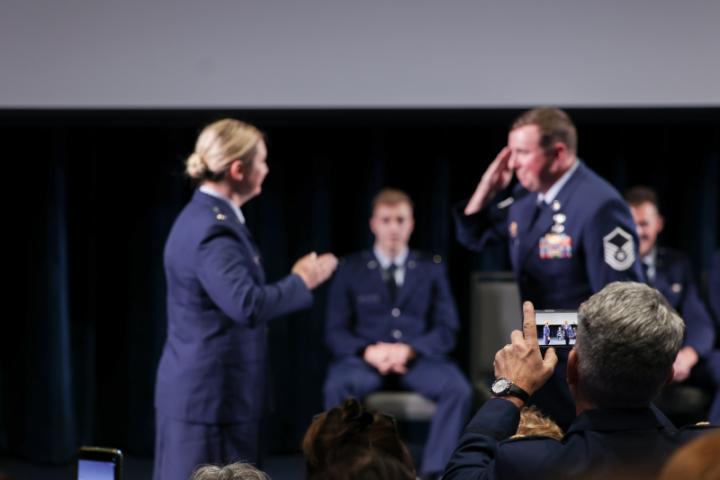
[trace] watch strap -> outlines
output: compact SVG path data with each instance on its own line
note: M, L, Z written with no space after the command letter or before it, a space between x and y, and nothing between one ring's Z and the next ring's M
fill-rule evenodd
M511 384L504 394L506 396L514 396L520 399L526 403L529 399L530 395L526 391L514 384Z

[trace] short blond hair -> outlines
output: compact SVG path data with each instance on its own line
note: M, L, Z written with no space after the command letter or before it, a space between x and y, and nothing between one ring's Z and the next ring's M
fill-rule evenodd
M372 211L374 212L378 205L386 205L393 206L404 203L408 204L413 211L414 205L409 195L402 190L390 188L385 188L376 194L372 201Z
M222 119L207 125L202 131L197 139L194 152L186 159L186 174L195 181L210 180L221 180L231 163L236 160L240 159L246 167L250 167L255 154L258 142L263 139L263 134L253 125L234 119Z

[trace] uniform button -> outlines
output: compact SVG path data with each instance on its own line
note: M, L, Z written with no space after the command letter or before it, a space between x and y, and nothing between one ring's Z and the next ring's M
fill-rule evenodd
M393 329L391 333L392 337L397 340L401 339L402 337L402 332L398 329Z
M401 312L399 308L396 307L391 310L391 315L396 318L400 316L401 314Z

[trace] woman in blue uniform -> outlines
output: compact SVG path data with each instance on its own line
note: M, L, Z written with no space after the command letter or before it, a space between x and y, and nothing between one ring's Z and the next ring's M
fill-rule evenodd
M264 391L267 326L270 319L311 305L311 290L326 280L338 262L332 254L317 255L313 252L298 260L291 273L276 283L266 284L259 253L246 226L241 207L259 194L268 171L266 146L260 131L251 125L233 119L224 119L208 125L200 134L194 152L186 162L186 174L200 185L190 201L176 219L165 245L164 261L167 284L168 332L158 370L155 395L156 423L155 480L187 479L198 464L258 460L258 426L261 415Z

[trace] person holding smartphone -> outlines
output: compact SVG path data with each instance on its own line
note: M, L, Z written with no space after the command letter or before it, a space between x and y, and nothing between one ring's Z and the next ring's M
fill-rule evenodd
M519 424L521 411L530 397L548 381L559 366L555 349L551 347L542 354L538 341L535 311L531 302L525 302L523 328L512 332L510 342L496 353L494 364L496 379L492 387L493 396L479 410L467 426L443 475L444 480L505 478L519 480L566 478L654 478L672 453L684 443L717 428L706 426L694 426L678 429L651 403L673 373L673 363L682 343L684 323L660 292L642 283L632 282L613 282L583 302L578 311L577 343L569 352L566 373L567 383L575 403L577 416L562 439L539 436L513 439Z
M275 283L267 284L259 252L245 223L241 207L261 193L263 181L268 173L267 150L262 133L254 126L232 119L224 119L208 125L200 134L193 153L186 162L186 174L199 185L192 198L176 219L165 244L164 261L167 285L167 338L158 369L155 396L156 417L155 480L188 479L198 464L227 463L240 459L255 463L258 458L258 438L265 388L265 363L268 322L273 318L310 306L313 289L328 279L338 263L332 254L308 254L295 263L290 274Z
M470 200L457 206L454 211L458 241L470 249L480 251L490 242L504 242L508 245L510 257L522 299L531 301L539 309L577 309L580 303L612 281L643 281L643 274L638 260L638 243L634 224L627 206L616 189L581 162L576 155L578 140L575 126L567 113L555 108L538 108L524 113L514 121L508 136L508 142L486 170ZM558 368L554 377L535 396L533 401L565 429L574 417L574 406L565 382L564 368ZM564 367L565 355L561 352L560 361ZM516 176L519 184L510 183Z

